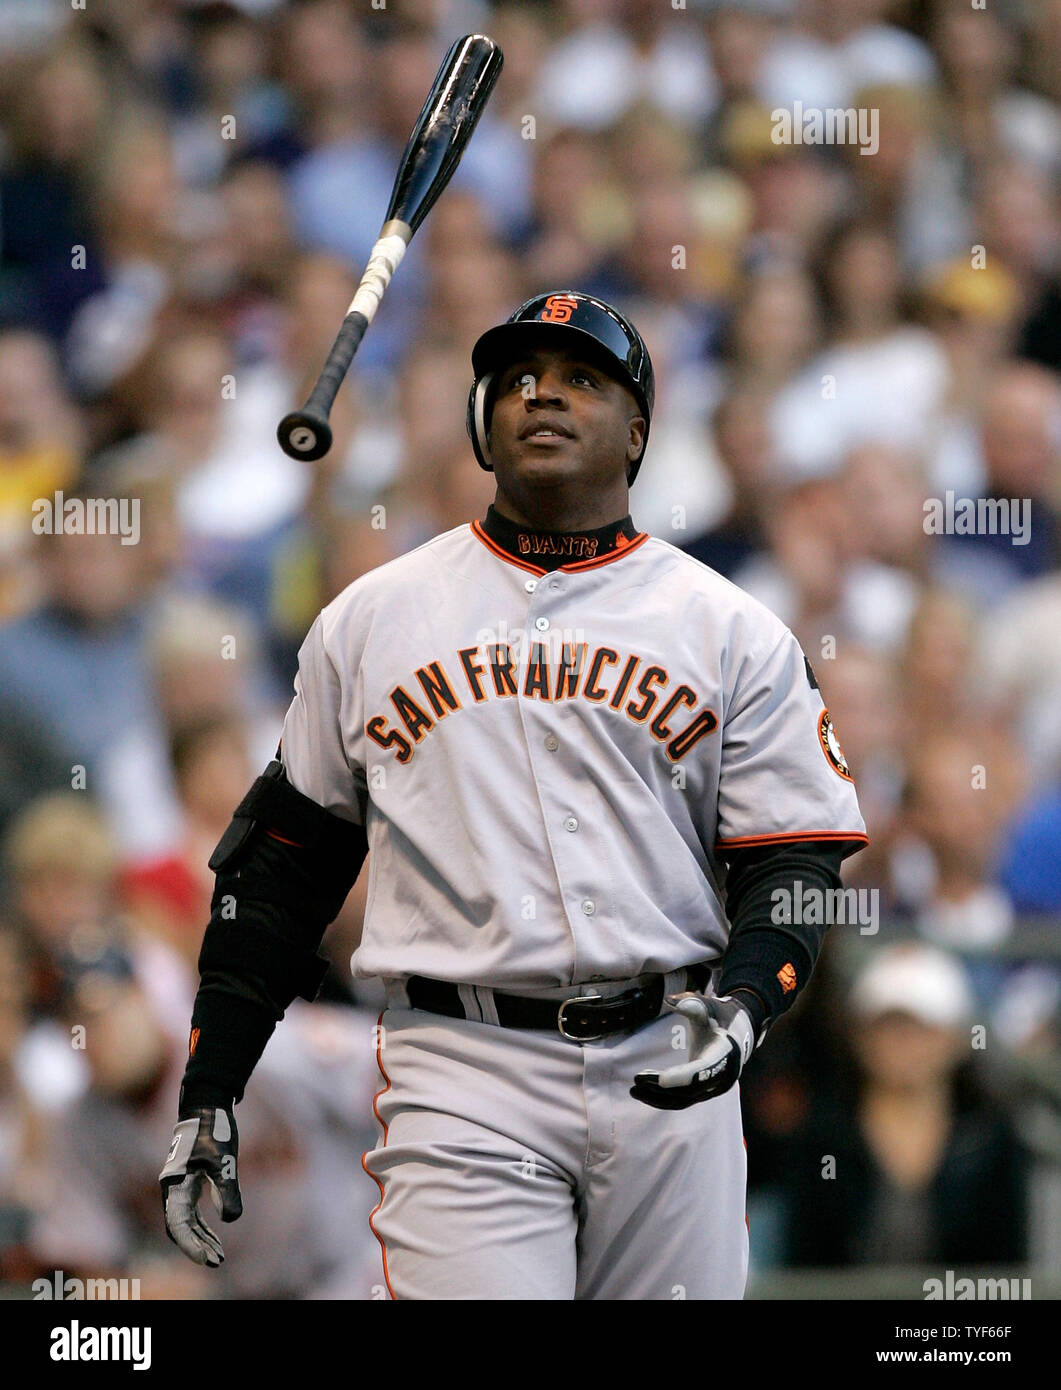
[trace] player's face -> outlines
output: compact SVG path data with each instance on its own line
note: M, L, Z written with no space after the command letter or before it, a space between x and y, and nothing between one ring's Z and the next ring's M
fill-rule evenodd
M625 489L628 467L640 454L645 424L634 396L593 359L574 348L542 348L533 350L501 371L491 419L490 452L499 489L514 498L535 487L578 491Z

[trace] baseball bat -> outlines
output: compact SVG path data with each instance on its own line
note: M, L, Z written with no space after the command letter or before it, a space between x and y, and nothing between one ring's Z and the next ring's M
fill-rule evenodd
M302 409L287 414L276 430L281 447L290 457L314 461L327 453L331 446L330 409L368 326L412 238L456 169L504 63L499 44L483 34L470 34L455 41L445 57L401 157L386 215L356 292L313 390Z

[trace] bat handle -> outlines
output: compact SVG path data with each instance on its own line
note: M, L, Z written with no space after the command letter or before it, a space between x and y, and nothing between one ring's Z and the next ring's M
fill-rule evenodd
M368 326L368 318L358 310L352 310L346 316L312 392L302 409L291 412L282 419L277 428L277 437L282 449L292 458L310 461L322 458L333 444L329 416L333 403Z

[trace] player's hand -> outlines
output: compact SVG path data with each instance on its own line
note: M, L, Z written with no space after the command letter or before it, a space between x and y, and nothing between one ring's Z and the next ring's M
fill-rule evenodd
M232 1109L210 1107L190 1110L175 1126L172 1143L160 1180L167 1232L171 1240L194 1262L216 1268L224 1261L220 1240L198 1215L197 1205L205 1184L210 1183L212 1196L224 1223L234 1221L242 1214L242 1202L236 1170L238 1145L238 1134Z
M666 997L666 1005L686 1019L690 1035L688 1060L660 1072L642 1071L637 1074L630 1092L632 1096L655 1108L672 1110L681 1109L724 1093L736 1082L756 1045L755 1029L749 1011L733 996L708 997L690 991Z

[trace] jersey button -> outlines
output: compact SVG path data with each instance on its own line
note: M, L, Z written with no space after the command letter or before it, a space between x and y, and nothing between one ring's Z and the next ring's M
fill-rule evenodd
M538 581L534 578L530 578L525 583L524 587L527 593L534 593L536 589Z
M544 616L540 616L535 619L535 628L539 631L544 631L548 629L550 625L550 620Z
M595 902L591 899L586 898L581 904L581 909L584 915L591 916L595 914Z
M556 751L559 747L559 739L555 734L549 733L544 740L544 746L549 751Z
M578 830L579 824L577 818L573 815L568 815L563 822L563 826L565 830L572 833Z

